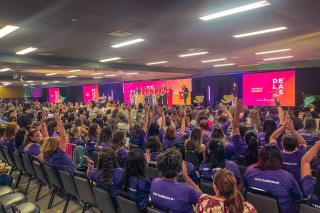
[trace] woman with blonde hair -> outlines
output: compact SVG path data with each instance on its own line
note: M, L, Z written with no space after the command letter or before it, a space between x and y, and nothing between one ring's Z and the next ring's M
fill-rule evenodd
M249 203L246 202L237 187L237 182L235 177L232 172L226 169L221 169L215 174L213 182L213 188L215 192L215 196L211 196L206 194L202 194L199 199L196 208L198 213L205 213L203 212L210 213L257 213L256 209Z
M17 123L15 122L8 122L5 129L5 137L4 141L2 145L5 145L8 149L10 153L12 153L14 149L15 141L15 136L19 129L19 127Z
M57 123L57 127L59 132L59 136L57 137L48 137L48 133L46 128L45 119L46 118L43 118L41 124L41 128L43 136L43 144L41 148L41 154L39 155L39 159L52 168L65 170L71 172L72 174L75 170L75 166L71 160L67 155L65 152L66 145L67 141L67 135L61 120L58 113L54 117L55 122Z

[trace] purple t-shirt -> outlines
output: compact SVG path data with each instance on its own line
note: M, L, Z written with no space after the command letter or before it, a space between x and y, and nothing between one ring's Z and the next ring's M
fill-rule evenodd
M182 134L179 132L177 132L176 137L175 139L170 139L164 138L164 140L163 145L165 150L172 147L176 144L180 142L181 142L184 137L184 134Z
M33 143L28 146L24 148L24 152L28 154L30 156L37 156L39 155L41 151L40 148L41 148L39 144Z
M71 138L69 142L69 143L73 144L77 146L81 146L85 147L85 143L81 140L77 138Z
M202 162L199 169L200 175L206 178L207 179L212 179L212 178L216 172L220 170L222 168L213 168L211 169L208 163L204 162ZM239 184L242 182L241 178L241 174L238 165L234 162L229 160L225 160L225 169L227 169L232 172L235 176L237 180L238 185Z
M313 146L317 140L318 141L320 138L320 134L319 130L315 135L313 135L310 133L305 129L302 129L298 130L298 133L304 138L308 145L309 146Z
M300 202L302 197L302 193L299 185L292 174L288 172L283 169L275 170L261 170L258 168L253 167L249 167L244 174L245 182L248 187L253 187L267 191L271 193L276 197L277 197L279 201L280 207L283 213L289 213L296 212L293 204Z
M149 196L151 184L151 182L149 178L144 178L130 177L128 181L128 195L134 200L135 200L138 205L140 209L142 209L146 208L149 202Z
M314 193L314 178L312 176L308 175L303 178L301 182L302 182L302 187L304 195L304 196L308 198L310 202L310 205L316 208L320 208L320 197L315 194Z
M174 213L193 213L192 204L196 204L202 193L198 192L186 183L182 182L177 182L176 180L161 178L157 178L152 181L150 192L151 201L158 206L165 208Z
M52 168L65 170L71 172L72 174L75 170L75 166L71 160L66 154L66 153L59 148L56 148L58 149L54 151L53 154L44 158L44 163L45 163Z
M111 147L112 146L112 142L105 142L103 141L99 143L99 146L97 143L97 147L103 147L101 148Z
M112 170L112 185L115 187L120 188L122 183L123 171L123 169L121 168L116 168ZM93 168L88 172L87 176L89 180L92 180L98 183L100 183L102 184L100 180L102 175L102 173L99 169L95 168Z
M300 146L297 150L291 153L286 153L282 151L282 157L283 169L284 169L294 175L299 184L301 180L301 160L303 156L306 152L306 148L305 148L302 146Z
M266 133L264 132L259 132L258 135L258 139L259 147L262 148L265 144L266 146L266 140L265 139Z
M117 156L118 161L120 166L123 167L127 156L128 154L128 150L126 148L122 147L120 147L118 151L115 152Z
M228 120L222 124L222 128L225 135L227 135L229 127L231 124L232 123Z
M146 134L144 130L143 130L139 137L134 139L133 139L131 135L129 136L130 140L129 142L131 146L132 145L133 145L138 147L142 149L143 150L145 150L145 146ZM130 132L129 133L130 135Z
M239 160L244 159L248 148L248 146L243 140L240 135L236 135L232 137L231 136L231 141L229 141L233 144L234 148L235 156L236 160Z

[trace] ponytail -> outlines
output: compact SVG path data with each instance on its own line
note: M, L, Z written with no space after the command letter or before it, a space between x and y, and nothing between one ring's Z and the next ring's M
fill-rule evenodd
M214 183L218 190L219 194L225 198L224 205L224 212L235 213L239 213L243 212L243 207L244 199L241 194L237 187L237 184L236 179L232 172L226 169L220 169L216 174L214 178Z

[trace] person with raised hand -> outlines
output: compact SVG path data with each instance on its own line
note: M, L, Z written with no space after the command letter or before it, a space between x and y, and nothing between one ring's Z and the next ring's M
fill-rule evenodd
M314 179L312 176L311 168L310 164L312 160L316 157L320 149L320 141L317 141L312 147L303 157L301 163L301 183L304 195L306 197L309 199L309 203L313 206L319 208L320 204L320 172L319 167L316 173L316 181L314 185Z

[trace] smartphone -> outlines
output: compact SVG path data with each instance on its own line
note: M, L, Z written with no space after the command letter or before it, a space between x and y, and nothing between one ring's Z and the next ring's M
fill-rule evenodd
M50 114L52 113L48 114L47 118L50 119L54 118L54 114Z

